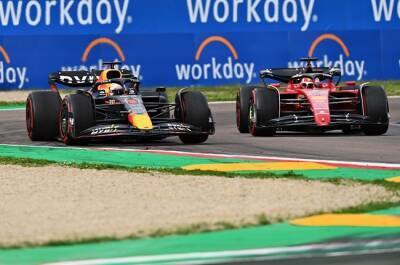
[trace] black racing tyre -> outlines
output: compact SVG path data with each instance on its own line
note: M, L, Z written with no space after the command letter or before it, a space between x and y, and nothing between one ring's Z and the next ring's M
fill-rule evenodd
M263 128L261 125L265 124L272 119L279 117L279 95L277 91L267 88L257 88L252 91L250 98L249 119L248 125L250 133L254 136L273 136L276 132L276 128Z
M367 135L380 135L386 133L388 129L389 125L389 112L387 95L382 87L375 87L370 86L362 88L362 95L365 114L371 122L379 124L373 125L366 125L362 127L363 132Z
M204 142L209 138L207 133L211 130L209 121L211 114L207 101L205 97L201 92L197 91L187 91L182 93L181 98L181 105L180 116L182 122L198 127L205 134L187 134L179 135L180 140L185 144L196 144Z
M93 126L95 121L95 117L94 108L91 96L87 94L73 94L65 97L62 103L59 118L59 124L60 136L63 142L68 145L72 145L85 144L85 141L77 138L81 132Z
M61 100L58 93L50 91L39 91L30 93L27 99L26 104L26 125L29 138L33 141L46 141L55 139L58 135L58 114L61 102Z
M252 87L242 87L237 91L236 104L236 121L237 127L240 133L249 133L249 125L248 127L249 119L249 115L250 99L251 93L254 88Z

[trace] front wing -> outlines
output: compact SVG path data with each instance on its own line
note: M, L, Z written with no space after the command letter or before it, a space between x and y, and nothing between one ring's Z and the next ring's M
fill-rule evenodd
M140 130L128 124L100 124L87 129L81 132L76 138L90 138L123 137L142 138L163 137L193 134L191 135L206 134L214 134L214 127L212 127L212 130L206 132L202 131L198 127L187 124L175 122L167 122L154 125L152 130Z
M331 121L329 125L325 126L320 126L316 124L314 117L313 115L303 116L289 115L273 119L263 124L258 124L259 127L264 128L277 128L286 129L307 128L312 128L326 130L330 130L342 128L348 126L359 126L378 125L382 123L372 122L369 117L357 114L346 114L344 115L331 115Z

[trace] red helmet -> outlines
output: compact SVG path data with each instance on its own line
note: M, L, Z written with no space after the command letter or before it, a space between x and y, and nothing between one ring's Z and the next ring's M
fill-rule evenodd
M314 88L314 84L311 78L306 77L302 79L300 85L301 83L301 87L304 89L306 89L306 88L310 89Z

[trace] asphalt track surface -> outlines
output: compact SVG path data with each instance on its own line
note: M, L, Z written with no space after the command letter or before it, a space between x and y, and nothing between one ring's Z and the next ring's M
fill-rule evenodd
M280 132L272 137L254 137L249 134L241 134L237 131L235 121L235 103L219 103L210 105L216 124L216 134L210 137L206 143L198 145L183 145L177 137L168 138L161 141L147 143L133 142L127 143L123 142L99 143L95 147L112 147L132 149L147 149L181 151L208 153L288 157L311 159L319 159L349 161L400 163L400 98L391 98L389 101L391 117L389 131L383 136L366 136L362 134L352 135L345 135L340 131L335 131L317 134L285 132ZM65 146L58 142L31 142L26 134L25 123L25 112L20 110L0 111L0 143L7 144Z
M326 256L313 256L293 258L286 259L272 260L254 260L246 262L242 261L226 263L215 263L214 265L220 264L221 265L227 264L238 265L248 265L246 264L256 265L260 264L267 265L398 265L400 262L400 252L390 252L386 253L382 253L350 254L342 256L338 255Z

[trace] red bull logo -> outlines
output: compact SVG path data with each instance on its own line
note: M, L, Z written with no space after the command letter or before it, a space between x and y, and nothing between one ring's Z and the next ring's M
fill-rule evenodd
M192 64L179 64L175 65L176 72L178 80L236 80L243 80L247 83L251 83L254 77L256 76L254 72L254 63L246 62L240 62L238 53L237 51L230 41L223 37L219 36L212 36L205 39L199 46L195 54L194 63ZM210 60L204 63L200 63L200 59L206 47L213 43L217 43L221 44L227 48L231 55L224 59L226 61L220 62L221 58L211 57Z
M335 67L341 69L342 75L353 78L357 80L362 80L367 73L365 69L365 60L358 60L352 59L350 52L347 46L339 36L332 34L322 34L312 42L308 52L308 56L311 57L315 56L322 59L316 62L316 66L319 67L325 66L328 67ZM332 59L327 53L316 53L317 49L320 44L326 41L330 41L336 43L341 48L342 52L338 54L336 58ZM289 67L298 67L301 65L296 61L294 62L288 62Z
M111 49L115 51L118 56L115 60L117 61L126 62L126 57L122 49L118 43L109 38L102 37L94 40L89 43L85 49L81 57L82 65L70 66L63 66L62 69L64 71L76 71L78 70L89 71L93 69L103 69L103 60L99 59L96 64L92 64L88 66L87 63L89 59L91 51L100 45L108 45ZM136 77L143 78L140 76L141 64L134 65L122 64L120 68L122 69L131 71Z
M14 85L18 88L21 89L29 80L27 77L27 67L20 67L16 66L16 67L12 65L11 59L5 48L2 46L0 46L0 84L5 84Z

